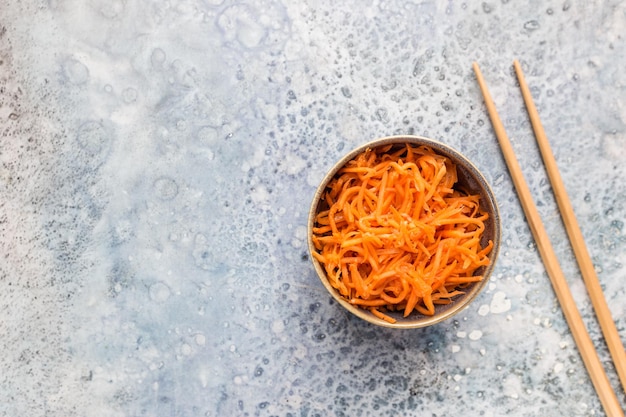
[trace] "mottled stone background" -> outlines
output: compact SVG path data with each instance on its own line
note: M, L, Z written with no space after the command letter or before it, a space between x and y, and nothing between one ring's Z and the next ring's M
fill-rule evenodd
M521 61L622 338L626 338L625 266L626 170L626 3L622 1L382 1L72 0L3 0L0 8L0 410L1 416L282 416L604 416L549 283L502 158L470 66L475 59L480 64L587 325L623 406L624 398L566 238L512 71L513 59ZM489 288L460 316L430 328L402 332L374 327L346 314L327 294L312 270L306 247L306 215L316 185L338 157L367 140L403 132L436 138L467 154L484 173L497 195L504 223L503 246Z

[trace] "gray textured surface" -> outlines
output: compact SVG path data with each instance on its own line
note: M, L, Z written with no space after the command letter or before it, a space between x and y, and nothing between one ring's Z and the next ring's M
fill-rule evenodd
M624 399L566 240L512 71L512 59L520 58L623 340L626 336L625 319L626 89L626 5L623 1L471 2L350 1L333 6L320 2L254 1L5 1L0 11L0 416L389 416L422 415L599 416L603 414L548 281L500 154L470 64L479 61L590 332L623 405ZM323 290L306 256L306 214L317 182L340 155L368 139L408 132L442 140L470 157L493 185L504 221L504 241L496 271L487 290L457 318L427 329L397 332L370 326L344 313Z

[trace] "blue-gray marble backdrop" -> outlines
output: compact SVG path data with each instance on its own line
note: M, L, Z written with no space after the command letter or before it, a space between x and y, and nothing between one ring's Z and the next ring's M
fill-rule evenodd
M564 233L512 69L513 59L521 61L622 338L626 338L625 320L626 114L626 3L622 1L527 1L491 0L483 2L374 0L370 1L206 0L3 0L0 15L0 416L300 416L599 416L603 414L539 258L496 141L470 66L475 59L481 66L591 334L623 405L624 399ZM338 158L364 141L393 134L417 134L440 140L465 153L484 173L497 195L503 222L503 246L489 286L473 305L454 319L424 330L398 331L374 327L346 314L327 294L312 269L307 251L306 218L316 184Z

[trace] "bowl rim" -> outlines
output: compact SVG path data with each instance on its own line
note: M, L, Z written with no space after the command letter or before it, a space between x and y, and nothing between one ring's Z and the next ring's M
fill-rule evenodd
M332 166L320 182L313 197L307 220L307 236L309 255L319 279L335 301L352 314L368 322L379 326L398 329L410 329L426 327L445 321L466 308L482 291L486 286L495 267L500 248L501 236L501 219L496 198L491 187L481 172L468 158L452 147L437 140L417 135L392 135L371 140L358 146L347 153ZM312 240L312 231L320 198L328 184L339 170L348 162L366 150L400 143L408 143L429 146L437 153L448 157L452 156L461 161L465 169L469 171L484 189L488 201L481 204L487 204L487 209L492 215L494 234L493 241L494 245L490 254L490 264L484 268L483 280L472 285L470 290L452 306L439 313L432 316L419 315L419 319L402 319L393 324L375 316L371 312L350 303L329 283L323 267L312 254L316 250Z

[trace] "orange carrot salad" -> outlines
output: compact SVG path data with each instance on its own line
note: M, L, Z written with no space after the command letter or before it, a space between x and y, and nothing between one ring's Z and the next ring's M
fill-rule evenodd
M479 267L488 265L493 241L481 248L481 238L488 215L479 208L479 195L469 195L454 188L457 178L456 166L447 158L437 154L430 147L407 145L397 150L389 146L366 150L341 168L327 186L322 196L321 211L316 215L312 238L316 251L312 254L324 267L330 284L350 303L369 310L378 317L390 322L396 321L384 312L402 310L405 317L415 310L425 315L434 315L436 304L447 304L454 297L463 293L463 287L484 278L473 274Z

